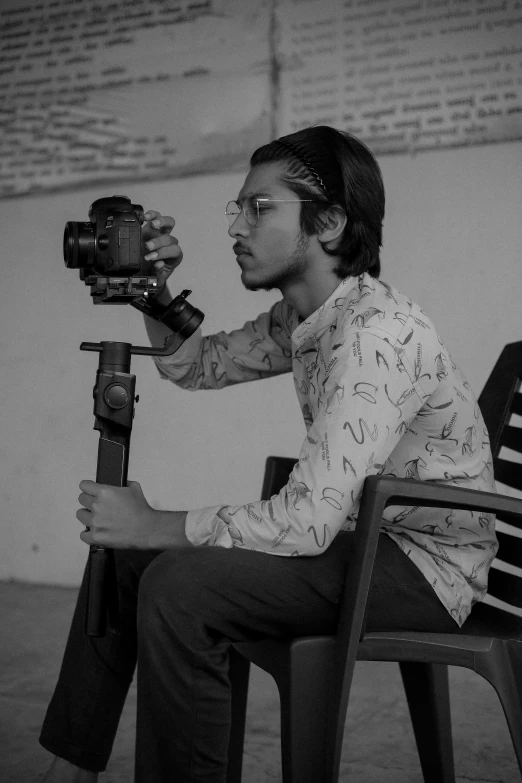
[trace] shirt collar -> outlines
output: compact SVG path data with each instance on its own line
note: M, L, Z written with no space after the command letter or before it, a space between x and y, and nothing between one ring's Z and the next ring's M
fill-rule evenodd
M323 304L306 319L296 327L291 336L292 340L298 348L307 340L328 328L338 318L340 311L344 309L344 303L348 292L358 285L358 278L351 276L344 279ZM340 307L336 305L337 300L344 300Z

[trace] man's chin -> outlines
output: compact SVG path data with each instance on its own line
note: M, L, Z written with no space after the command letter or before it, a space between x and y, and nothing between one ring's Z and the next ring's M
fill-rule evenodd
M273 284L269 284L259 283L260 284L252 283L247 283L243 281L243 285L246 290L253 292L262 290L265 291L270 291L279 287Z
M270 291L277 287L273 281L267 280L255 280L254 275L250 275L246 270L242 270L241 279L243 285L246 290L253 292L261 290Z

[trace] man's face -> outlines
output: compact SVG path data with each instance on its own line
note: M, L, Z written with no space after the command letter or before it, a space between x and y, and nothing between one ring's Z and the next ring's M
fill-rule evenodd
M301 203L261 202L259 208L259 218L256 226L250 226L242 211L229 229L229 234L235 241L233 249L240 267L243 285L249 290L284 288L290 283L304 277L310 262L310 239L302 234L299 223ZM282 163L261 164L251 169L236 200L241 207L247 199L256 201L254 197L297 200L296 194L281 183L278 177L285 171Z

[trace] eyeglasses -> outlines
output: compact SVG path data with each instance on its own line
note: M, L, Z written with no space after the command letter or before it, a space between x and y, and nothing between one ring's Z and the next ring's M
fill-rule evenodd
M324 203L314 199L287 199L259 198L250 198L245 200L242 206L236 201L229 201L224 212L231 227L242 211L249 226L255 227L259 221L260 213L263 209L265 203L279 202L277 203L298 203L305 202Z

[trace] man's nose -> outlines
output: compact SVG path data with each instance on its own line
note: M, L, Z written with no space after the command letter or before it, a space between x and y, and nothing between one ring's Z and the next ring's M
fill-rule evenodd
M247 221L243 211L241 211L236 218L228 230L228 233L231 238L234 238L239 236L244 237L248 236L251 228Z

